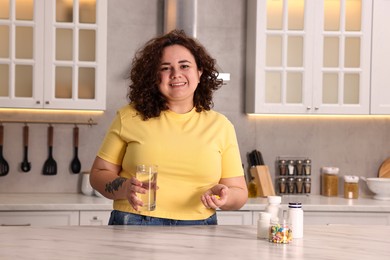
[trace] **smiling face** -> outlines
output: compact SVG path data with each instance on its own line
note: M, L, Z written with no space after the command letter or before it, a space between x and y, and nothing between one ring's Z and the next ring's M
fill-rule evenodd
M161 82L159 85L159 89L163 96L167 99L168 107L172 110L179 113L183 113L187 112L193 108L193 101L194 93L200 80L202 72L198 68L194 57L188 49L180 45L167 46L163 51L159 72Z

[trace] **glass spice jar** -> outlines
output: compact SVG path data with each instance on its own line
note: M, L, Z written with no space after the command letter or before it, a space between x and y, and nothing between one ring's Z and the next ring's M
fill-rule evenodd
M304 159L303 165L304 175L311 175L311 161L310 159L306 159L305 161Z
M339 168L335 167L322 167L322 177L321 179L322 183L321 190L321 194L324 196L338 196L338 178Z
M286 160L280 160L278 161L279 167L279 174L283 176L287 175L288 167L287 169L287 164Z
M305 177L304 180L304 192L307 194L311 193L311 178L307 177Z
M296 193L300 193L299 194L303 193L304 189L303 183L303 179L302 177L298 177L295 179L296 185Z
M288 175L293 176L295 173L295 161L293 160L289 160L288 163Z
M280 177L278 181L279 191L279 193L283 194L286 193L287 186L286 183L286 178L284 177Z
M351 176L348 175L344 176L344 198L351 199L357 199L359 195L359 187L358 183L359 181L359 177L357 176Z
M291 177L287 178L287 191L290 195L291 194L295 192L295 179L294 177Z
M303 164L302 160L296 160L295 164L296 170L296 175L303 175Z

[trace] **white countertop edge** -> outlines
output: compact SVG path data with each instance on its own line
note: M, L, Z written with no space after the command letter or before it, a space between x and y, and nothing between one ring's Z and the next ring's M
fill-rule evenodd
M0 211L74 211L85 210L87 211L112 210L112 200L94 196L86 196L82 194L69 194L59 193L47 194L43 193L31 194L0 194ZM386 201L376 200L369 197L362 197L358 199L345 199L342 197L326 197L318 195L302 196L297 196L291 195L282 197L282 207L287 208L288 202L301 202L304 211L311 212L379 212L386 213L390 212L390 201ZM261 211L265 210L267 203L267 198L249 198L246 204L239 211Z

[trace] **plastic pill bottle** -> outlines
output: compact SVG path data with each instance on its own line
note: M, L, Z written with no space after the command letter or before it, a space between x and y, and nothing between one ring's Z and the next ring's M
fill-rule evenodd
M259 218L257 224L257 237L260 239L267 239L269 235L270 222L271 218L271 214L267 212L260 212L259 214Z
M292 237L295 238L302 238L303 236L304 215L302 208L302 204L298 202L296 203L289 203L288 210L288 224L290 228L292 231Z
M271 215L271 221L273 220L278 222L279 221L279 217L281 205L281 196L269 196L267 197L268 201L268 205L266 207L266 212L270 213Z

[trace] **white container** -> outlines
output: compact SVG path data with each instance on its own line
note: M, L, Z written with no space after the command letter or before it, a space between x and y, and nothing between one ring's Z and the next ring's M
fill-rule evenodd
M303 236L303 226L304 222L303 218L304 213L303 212L301 203L289 203L288 214L288 222L289 226L292 231L292 237L295 238L302 238Z
M279 222L279 213L281 205L281 196L268 196L268 204L265 211L271 214L271 221Z
M90 196L94 195L94 191L90 183L89 178L90 175L89 172L83 172L82 175L81 188L81 192L85 195Z
M259 218L257 224L257 237L260 239L268 239L269 235L270 222L271 218L271 214L267 212L260 212L259 214Z

